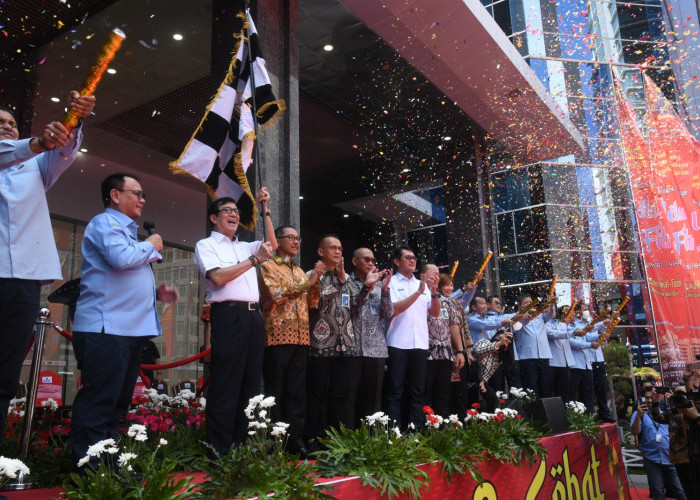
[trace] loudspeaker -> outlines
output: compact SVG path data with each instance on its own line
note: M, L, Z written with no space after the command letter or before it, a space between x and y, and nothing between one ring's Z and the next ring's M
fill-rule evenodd
M558 434L570 431L569 424L564 403L560 397L550 397L536 400L523 406L526 418L543 423L550 429L553 434Z

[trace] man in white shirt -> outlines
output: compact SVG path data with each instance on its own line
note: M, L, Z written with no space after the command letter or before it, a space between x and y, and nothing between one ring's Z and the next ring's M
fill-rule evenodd
M416 256L412 249L402 246L395 251L393 260L397 270L390 282L389 289L394 310L394 314L387 332L387 344L389 353L386 390L387 410L389 417L402 427L401 410L401 402L405 385L408 392L409 411L408 420L417 428L421 428L424 423L423 407L426 378L426 370L429 351L428 314L436 318L440 313L440 304L437 293L439 275L436 265L425 265L419 281L413 275L416 269Z
M195 249L195 262L203 275L207 301L211 306L211 375L206 412L208 442L222 455L227 453L233 443L242 444L248 436L248 422L244 412L250 398L261 392L262 367L264 350L264 328L259 306L259 292L255 267L270 258L277 246L269 210L262 214L270 241L241 242L235 235L239 224L239 213L234 200L230 198L221 198L212 202L207 211L207 217L213 227L210 237L199 241ZM267 189L262 187L257 194L257 202L266 202L270 199Z

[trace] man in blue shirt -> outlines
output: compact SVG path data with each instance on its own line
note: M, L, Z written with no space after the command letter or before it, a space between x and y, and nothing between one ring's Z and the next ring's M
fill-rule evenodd
M102 197L106 210L92 219L85 231L82 244L81 290L75 313L73 347L81 374L81 385L73 405L71 440L75 460L85 458L89 446L101 440L118 437L118 419L128 410L141 364L140 352L145 341L161 334L161 328L155 305L156 298L168 303L175 303L179 297L177 290L163 285L156 290L153 272L149 264L160 259L163 243L160 235L152 234L142 242L138 242L136 218L140 217L146 199L137 176L119 173L108 176L101 185ZM97 458L92 457L89 465L94 468L98 466Z
M559 397L565 402L571 401L570 385L571 387L571 367L575 364L569 340L573 335L573 329L565 322L557 319L553 319L546 323L546 331L552 356L550 360L550 371L553 381L553 395ZM558 309L559 317L563 318L566 314L569 308L564 306Z
M647 412L653 402L658 402L659 395L655 394L652 390L647 390L641 399L637 409L632 416L631 432L638 438L639 447L643 457L643 465L647 475L651 497L655 500L664 500L666 497L664 493L665 486L676 500L687 500L675 467L670 461L670 442L668 425L655 422Z
M19 140L19 130L13 112L0 106L0 305L0 383L0 429L4 429L10 399L15 395L20 374L40 305L40 287L61 278L61 268L53 235L45 193L74 160L83 136L80 127L69 133L59 121L46 124L41 136ZM72 92L69 106L83 118L89 116L94 108L95 98Z
M544 324L554 316L550 310L530 319L522 322L522 328L514 331L514 337L519 359L523 387L535 391L538 398L548 397L551 393L551 380L549 360L552 356ZM532 301L532 297L526 293L520 299L519 310L526 308ZM550 296L548 300L555 298Z

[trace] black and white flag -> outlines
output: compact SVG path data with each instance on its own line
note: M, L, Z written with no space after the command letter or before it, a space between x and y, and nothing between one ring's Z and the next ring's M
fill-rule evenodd
M205 112L202 121L178 159L170 164L171 172L179 174L186 173L204 182L212 199L228 196L235 199L240 212L240 225L249 230L254 230L257 211L255 201L246 176L247 169L251 165L253 149L256 139L252 111L251 77L248 53L249 47L252 55L252 67L254 72L256 113L259 126L270 126L286 108L284 101L275 99L262 55L257 31L248 11L237 14L234 36L238 39L235 58L231 61L227 75ZM246 29L250 37L250 44L245 43Z

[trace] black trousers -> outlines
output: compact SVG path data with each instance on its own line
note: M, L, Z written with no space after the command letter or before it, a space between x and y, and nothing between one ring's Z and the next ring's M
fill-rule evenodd
M81 371L81 386L74 400L71 424L71 443L75 462L86 456L88 447L98 441L111 438L116 440L119 436L118 429L118 421L127 411L130 406L141 363L141 349L147 337L133 337L90 332L73 332L73 347L78 367ZM90 461L90 466L96 468L100 461L94 457Z
M0 341L2 345L0 352L0 443L3 437L9 402L16 394L21 371L22 364L25 358L39 309L40 301L40 286L39 281L7 278L0 278Z
M551 393L552 382L549 363L549 359L541 359L536 358L532 359L521 359L519 362L523 387L535 391L538 398L548 397Z
M606 373L605 362L593 362L592 365L594 390L596 402L598 407L598 417L601 419L611 419L611 412L607 402L608 394L608 382Z
M307 363L307 420L304 434L307 439L322 437L327 427L338 427L341 422L346 428L353 429L355 424L355 404L361 366L361 357L319 357L309 356Z
M395 421L399 427L405 428L410 421L416 428L422 428L424 424L424 415L422 409L424 405L428 350L416 349L401 349L393 347L388 347L389 355L387 366L386 403L386 411L391 420ZM401 404L404 393L404 385L407 398L408 414L408 422L402 422L401 413Z
M301 438L305 423L306 409L306 382L308 346L294 345L274 345L265 348L263 368L263 377L266 396L274 396L276 404L272 407L270 412L273 422L281 421L289 423L288 434L290 440L297 440Z
M359 425L360 420L381 410L382 387L383 383L386 358L381 358L361 357L360 377L357 392L357 397L355 415L356 413L356 425Z
M244 413L250 398L261 393L262 369L264 350L264 329L262 317L259 311L250 311L233 307L224 302L211 304L211 373L206 410L206 429L208 442L221 454L226 454L233 443L242 444L248 437L248 421Z
M571 400L575 400L584 403L585 406L588 413L593 414L594 412L593 397L593 373L591 370L571 369L571 387L570 396Z
M445 417L449 415L450 405L450 387L453 362L449 360L427 360L427 372L425 398L426 404L432 408L436 414Z
M550 370L553 381L553 395L561 398L565 403L571 401L571 373L569 367L550 367Z

